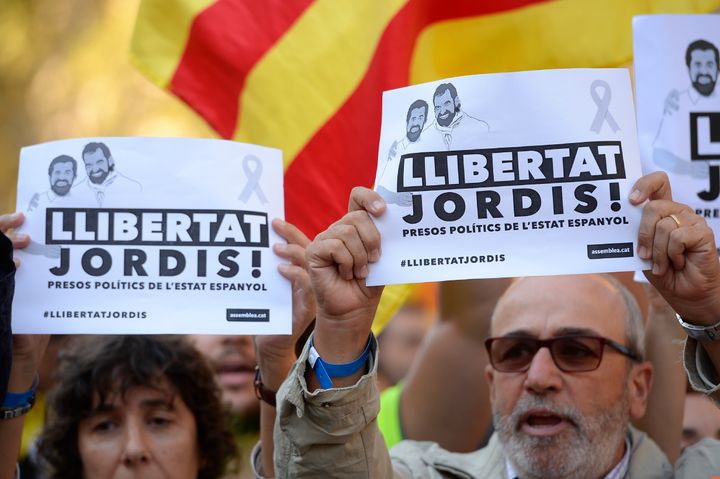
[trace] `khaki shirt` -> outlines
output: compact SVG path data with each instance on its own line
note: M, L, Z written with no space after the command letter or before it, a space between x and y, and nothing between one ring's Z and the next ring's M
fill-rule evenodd
M379 395L376 382L377 345L374 339L371 348L371 370L352 387L324 390L309 391L304 377L307 367L308 343L278 393L278 408L275 429L275 470L277 478L317 478L321 477L352 478L440 479L445 478L506 478L505 460L499 440L494 436L485 448L468 454L452 453L431 442L403 441L388 452L376 421L379 408ZM650 438L631 427L632 449L628 478L651 479L673 478L673 471L664 455ZM698 478L698 475L682 475L677 477Z

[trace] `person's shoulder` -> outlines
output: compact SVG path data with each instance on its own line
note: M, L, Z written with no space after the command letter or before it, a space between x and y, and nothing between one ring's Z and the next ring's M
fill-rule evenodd
M692 93L694 93L691 88L685 88L687 89L680 90L678 93L678 97L680 101L690 101L692 98Z
M118 184L122 184L124 187L129 188L138 189L136 190L142 191L142 184L136 180L118 172L116 177L114 183Z
M630 464L629 477L633 479L649 479L653 478L662 479L666 478L670 479L674 477L673 469L664 453L660 449L658 445L645 433L635 428L631 424L630 429L630 437L632 445Z
M685 449L676 463L675 477L679 479L704 478L708 478L716 476L720 473L720 440L711 438L706 438L691 446Z
M94 199L94 191L89 182L86 178L79 182L73 185L73 186L68 194L66 199L75 202L79 200L87 200L90 198Z
M442 132L436 127L434 122L433 126L424 130L423 131L419 139L415 142L409 144L405 151L406 154L413 153L435 151L444 149L443 136Z
M702 103L706 106L716 108L720 107L720 87L716 87L712 94L708 96L702 96L698 95Z
M484 131L489 131L490 129L489 124L483 120L477 118L466 113L465 112L465 117L464 121L470 124L474 125L474 127L482 129Z
M393 464L396 468L420 475L421 472L430 470L443 471L451 470L471 477L494 478L504 478L506 469L505 457L502 451L502 447L496 435L493 435L486 447L469 453L460 453L452 452L442 448L436 442L406 440L402 441L389 450Z

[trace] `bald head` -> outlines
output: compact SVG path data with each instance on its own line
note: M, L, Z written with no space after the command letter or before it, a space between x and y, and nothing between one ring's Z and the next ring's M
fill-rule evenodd
M642 356L644 355L644 329L642 315L634 297L620 282L610 275L595 274L589 275L557 276L520 278L512 284L500 298L493 314L491 325L491 335L495 336L509 333L508 326L514 331L523 331L527 328L562 328L562 331L571 332L576 329L603 336L619 339Z

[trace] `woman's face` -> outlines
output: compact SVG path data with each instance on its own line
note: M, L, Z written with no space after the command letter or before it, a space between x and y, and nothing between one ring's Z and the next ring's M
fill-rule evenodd
M106 404L96 408L96 413L78 423L78 446L85 479L122 479L126 478L159 479L196 479L200 467L196 423L193 415L179 395L173 392L167 380L163 379L158 387L137 386L129 389L123 397L118 395L108 398Z

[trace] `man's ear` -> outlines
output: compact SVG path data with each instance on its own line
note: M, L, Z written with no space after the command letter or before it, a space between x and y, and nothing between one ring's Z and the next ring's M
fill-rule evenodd
M459 95L455 97L454 102L456 108L459 108L460 106L460 100Z
M630 417L634 419L638 419L644 416L647 406L649 394L652 386L653 378L653 367L651 363L647 361L642 363L634 365L631 371L628 384L629 394L629 409Z
M114 166L114 160L112 155L111 154L108 158L108 165L112 167Z
M490 364L487 364L485 368L485 374L489 389L491 399L491 401L494 396L494 370Z

